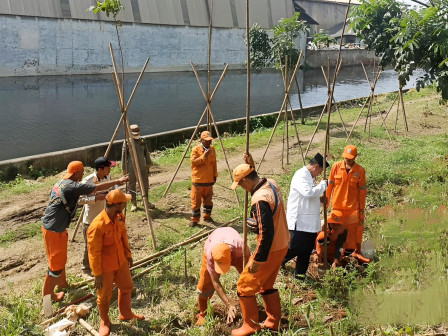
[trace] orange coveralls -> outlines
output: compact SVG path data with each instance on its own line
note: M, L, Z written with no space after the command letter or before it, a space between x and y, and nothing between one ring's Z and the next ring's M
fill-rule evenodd
M88 252L91 269L94 276L103 275L103 286L98 292L97 302L100 314L107 315L109 309L114 283L116 284L119 290L119 308L121 314L126 315L128 307L123 297L129 296L129 306L130 304L130 296L133 289L133 282L129 268L128 260L131 256L128 239L124 214L117 214L112 222L104 209L91 223L87 232L88 244Z
M366 176L365 169L355 162L347 175L344 160L333 164L330 175L326 195L329 200L328 205L332 204L332 211L328 218L328 223L336 224L342 224L346 226L348 233L345 248L351 250L356 249L356 243L361 244L364 228L361 224L364 219L364 213L367 190L366 183Z
M192 215L191 220L197 223L200 218L200 209L202 203L204 208L203 219L206 220L210 218L213 206L212 198L213 194L213 186L218 175L217 170L216 152L214 147L210 146L210 152L206 158L204 157L205 149L201 143L193 148L191 155L191 163L192 173L191 177L192 181L191 193Z
M257 246L255 251L250 258L247 264L248 266L254 261L259 264L257 272L253 274L249 273L247 265L241 274L237 284L238 296L252 296L258 293L262 294L274 291L273 286L284 257L287 252L290 239L289 229L288 231L285 209L281 193L277 183L271 179L266 180L264 179L261 186L256 186L251 199L251 213L253 218L258 223L259 233L257 237ZM277 192L278 198L277 208L274 215L272 216L276 203L274 194L269 182L273 184ZM270 220L263 212L262 207L267 203L271 209Z

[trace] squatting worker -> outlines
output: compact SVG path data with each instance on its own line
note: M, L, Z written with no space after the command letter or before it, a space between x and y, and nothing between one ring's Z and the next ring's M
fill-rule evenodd
M149 185L148 179L149 175L149 170L152 163L149 151L144 138L140 134L140 129L138 125L134 124L130 126L132 136L134 141L138 164L142 178L143 186L139 186L142 196L145 189L147 195L148 195ZM135 173L130 152L125 140L123 143L121 161L124 174L129 174L129 187L132 197L132 202L131 210L132 212L137 210L136 185L138 178ZM149 208L151 209L156 208L154 204L148 202ZM126 161L128 165L124 165Z
M120 320L145 319L142 315L134 314L131 309L131 293L133 289L133 282L130 271L133 261L129 245L125 221L125 217L122 212L125 208L127 203L133 197L129 194L124 194L120 189L110 191L106 197L106 207L92 222L87 232L88 242L88 249L90 264L92 272L95 277L95 286L97 290L97 302L99 313L101 319L99 333L102 336L109 335L111 322L108 315L114 284L118 287L118 300L119 316Z
M82 264L82 270L86 273L90 274L91 272L88 256L87 247L87 239L86 235L88 227L93 220L105 207L105 198L107 194L107 190L99 193L93 193L89 195L84 195L79 198L78 205L84 205L84 214L82 219L84 226L83 230L84 244L84 254ZM94 162L95 172L94 172L83 179L81 183L95 186L99 183L109 181L111 180L110 173L111 167L117 166L115 161L110 161L105 157L98 157Z
M220 276L228 272L231 266L235 267L240 274L243 269L243 240L239 233L234 229L229 227L225 227L214 230L205 243L199 282L197 287L198 295L199 314L197 316L197 321L196 325L204 325L208 299L212 297L215 290L226 306L227 310L227 314L226 323L232 323L235 317L236 308L234 304L227 296L225 291L220 282ZM246 253L250 256L250 251L248 246L246 246Z
M71 161L67 168L67 172L60 181L55 184L50 194L50 199L42 219L42 232L49 264L48 272L43 287L43 296L51 294L51 298L56 301L62 300L65 292L54 293L54 289L57 284L61 288L67 288L67 284L65 272L65 267L67 259L67 248L68 236L67 229L72 219L76 214L78 198L82 195L86 195L100 191L106 190L117 184L124 184L128 179L127 175L116 180L104 182L94 185L83 184L77 183L82 180L84 172L84 167L82 162L78 161Z
M366 182L366 174L365 169L355 162L357 155L357 148L352 145L346 146L342 155L344 160L333 164L330 175L328 188L326 194L329 200L328 205L332 204L332 210L328 218L328 222L333 229L340 225L344 225L347 230L347 237L345 245L345 249L348 253L353 252L351 255L363 263L370 262L370 259L366 258L361 255L361 245L364 228L365 208L365 204L367 191Z
M195 226L199 222L201 213L201 203L203 206L203 221L213 222L211 215L213 207L213 203L212 199L213 193L213 186L215 183L218 175L217 170L216 152L214 147L211 144L213 139L210 132L204 130L201 134L201 143L193 148L190 159L192 172L191 176L192 182L191 193L192 215L190 223L190 226Z
M305 276L309 263L311 253L314 248L317 235L321 230L320 207L321 201L327 187L327 182L323 180L316 186L314 179L323 172L324 157L318 152L308 164L295 172L291 182L290 191L287 206L287 217L288 227L291 237L288 252L283 261L283 265L293 258L297 257L295 272L295 277L301 277ZM329 167L328 162L325 167Z
M278 290L273 288L274 283L283 260L287 252L290 238L282 195L278 185L273 179L260 178L254 168L254 163L251 156L245 156L246 164L242 164L234 168L232 190L239 186L251 193L251 217L255 223L254 227L258 232L256 250L249 259L237 283L237 290L244 320L242 327L231 332L233 336L251 335L263 328L278 330L281 316L281 305ZM258 305L255 296L259 292L262 296L267 316L266 320L259 325Z

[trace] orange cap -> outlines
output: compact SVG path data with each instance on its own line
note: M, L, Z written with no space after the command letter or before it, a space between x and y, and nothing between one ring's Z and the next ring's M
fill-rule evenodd
M80 161L73 161L69 163L67 167L67 172L63 177L63 179L69 179L74 174L84 169L83 163Z
M229 246L225 243L218 243L213 247L212 252L212 257L214 261L215 271L219 274L223 274L227 273L230 269L231 263L231 251Z
M342 155L342 157L349 159L353 159L357 157L357 147L353 145L349 145L347 146L346 146Z
M213 140L213 139L210 132L206 131L203 131L201 134L201 140Z
M238 187L239 182L253 171L254 171L254 167L253 167L248 164L239 164L233 171L233 179L234 181L231 186L231 189L234 190Z
M107 203L112 204L117 204L126 202L130 201L132 197L131 194L127 194L123 193L120 189L116 189L111 191L107 194L106 199Z

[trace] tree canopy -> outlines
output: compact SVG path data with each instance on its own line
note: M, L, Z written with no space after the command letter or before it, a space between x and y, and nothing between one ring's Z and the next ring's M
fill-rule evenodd
M438 92L441 92L443 100L448 100L448 0L432 0L428 7L411 8L396 0L361 0L361 5L353 8L350 14L350 26L366 44L368 48L375 51L380 60L382 66L392 65L399 75L400 82L404 85L417 68L424 70L424 74L417 79L417 90L428 84L434 83Z

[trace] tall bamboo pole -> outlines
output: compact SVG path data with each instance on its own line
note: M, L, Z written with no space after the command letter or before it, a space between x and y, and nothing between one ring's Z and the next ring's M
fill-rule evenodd
M333 96L338 73L339 72L335 71L333 82L330 95L328 101L328 107L327 111L328 117L326 131L326 136L323 167L324 180L326 180L327 175L326 172L326 160L329 150L330 125L331 109ZM324 252L324 269L326 270L328 266L327 253L327 229L328 225L327 218L327 207L325 203L324 206ZM349 0L345 17L343 28L341 34L341 39L339 47L339 51L335 69L338 69L341 61L341 53L344 33L350 8L351 0Z
M249 15L250 11L249 0L246 0L246 29L247 51L247 67L246 100L246 143L245 154L249 156L250 142L250 123L251 83L251 67L250 44L250 27ZM245 266L249 258L246 251L247 241L247 230L248 208L248 190L245 193L244 207L243 238L244 243L243 246L243 266Z

